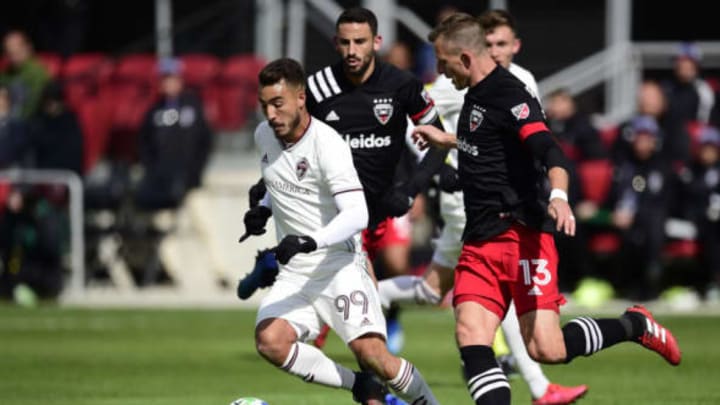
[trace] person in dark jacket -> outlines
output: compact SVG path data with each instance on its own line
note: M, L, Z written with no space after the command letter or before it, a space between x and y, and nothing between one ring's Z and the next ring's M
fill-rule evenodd
M619 231L623 240L621 256L622 266L618 281L619 286L628 295L636 299L650 299L658 293L662 274L660 255L665 238L664 224L668 215L669 198L672 194L672 177L669 163L658 153L659 137L659 128L657 122L650 116L639 116L634 119L632 125L634 133L632 146L633 153L628 158L617 163L609 200L612 211L612 222Z
M51 82L45 88L41 96L38 112L29 123L30 139L30 153L32 157L33 167L40 169L60 169L69 170L81 176L83 172L83 136L76 115L66 107L63 96L63 89L57 82Z
M162 59L159 64L159 71L161 75L161 98L146 114L139 137L140 159L145 172L135 198L136 204L141 208L150 210L177 207L182 201L188 191L200 185L203 172L207 162L212 142L212 134L205 119L201 102L195 95L184 90L181 74L181 63L175 59Z
M699 259L702 279L696 281L699 287L707 286L708 290L717 289L720 284L720 252L717 248L720 244L720 132L716 127L706 126L701 129L700 136L700 145L694 160L687 166L680 171L679 191L676 195L680 198L680 206L679 213L682 218L691 221L697 229L697 238L701 246Z

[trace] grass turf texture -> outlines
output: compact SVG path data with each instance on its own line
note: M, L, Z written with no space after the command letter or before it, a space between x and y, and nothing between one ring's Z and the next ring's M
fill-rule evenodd
M234 310L73 310L50 307L28 310L0 305L0 405L226 405L238 397L251 396L262 398L272 405L332 405L352 403L349 393L303 382L272 367L256 354L253 343L254 311ZM673 329L684 351L683 363L677 368L670 367L659 356L633 344L624 344L589 358L579 358L569 365L544 366L551 381L568 385L586 383L591 387L582 404L720 404L720 393L715 386L720 379L720 319L704 317L659 317L660 322ZM417 364L442 404L472 404L460 375L459 357L454 346L452 317L450 311L430 308L409 308L400 315L405 328L406 344L403 356ZM353 356L333 334L324 351L346 365L353 366ZM513 404L530 404L530 395L523 380L512 379Z

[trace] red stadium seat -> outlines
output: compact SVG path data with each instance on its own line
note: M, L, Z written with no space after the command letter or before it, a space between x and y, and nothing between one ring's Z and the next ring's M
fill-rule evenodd
M61 70L63 63L63 59L59 54L51 52L41 52L37 53L37 57L47 70L52 80L57 80L60 76Z
M82 130L84 143L83 149L84 155L84 169L85 173L90 171L106 152L109 136L111 120L110 110L107 109L105 104L101 103L98 98L92 99L87 98L76 109L76 113Z
M180 57L182 64L182 74L186 87L196 92L201 97L205 116L211 127L218 128L219 126L220 102L219 97L219 86L215 85L220 75L222 64L218 58L212 55L206 54L187 54Z
M245 124L250 114L256 109L257 101L257 77L260 71L265 64L264 60L253 55L237 55L227 59L223 66L218 83L219 117L218 124L220 129L235 130L242 128Z
M158 80L157 57L153 54L128 54L118 59L113 76L113 80L117 81L139 83L137 84L154 85Z
M105 55L101 53L82 53L80 54L75 54L67 58L62 68L61 77L64 84L66 100L72 107L77 108L88 99L96 99L99 95L99 86L108 81L112 73L113 65L110 59Z
M107 82L101 84L99 92L100 102L109 113L109 137L107 151L111 158L132 161L137 158L137 136L145 114L157 97L159 75L157 67L157 60L154 54L130 54L122 57L117 60L113 74Z
M219 59L212 55L206 54L186 54L179 58L182 64L182 76L185 83L188 87L193 88L201 92L202 89L210 84L219 76L221 68L221 63Z
M601 232L590 235L588 243L588 248L592 253L600 255L611 255L619 251L621 244L620 238L615 232Z
M705 125L698 121L691 121L686 124L686 128L687 133L690 138L690 150L692 157L696 154L699 148L700 144L700 137L704 126Z
M692 259L696 258L700 251L700 246L698 242L694 240L671 240L664 245L662 253L663 258L667 260L686 259Z
M591 201L599 205L603 203L607 197L611 186L613 173L614 169L611 161L606 159L599 159L580 162L577 166L577 170L581 186L584 199Z
M606 127L602 128L598 131L602 142L606 149L607 150L611 150L614 143L618 136L620 132L620 128L617 126Z

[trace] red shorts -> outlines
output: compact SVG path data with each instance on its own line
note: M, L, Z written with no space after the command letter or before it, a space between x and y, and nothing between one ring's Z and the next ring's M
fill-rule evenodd
M397 218L389 217L384 220L373 230L366 229L362 232L363 248L367 253L370 260L373 261L376 257L379 251L391 245L408 245L411 241L411 226L408 216L407 215Z
M512 299L515 303L517 315L521 315L527 312L539 309L549 309L559 312L559 306L565 303L565 299L559 292L557 278L558 255L552 234L536 230L520 224L514 224L505 232L489 240L477 242L465 242L456 269L453 302L455 306L462 302L469 301L477 302L503 319Z

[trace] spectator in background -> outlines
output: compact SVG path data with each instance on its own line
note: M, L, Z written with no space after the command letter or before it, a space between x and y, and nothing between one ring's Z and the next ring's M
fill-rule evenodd
M672 79L663 84L668 102L668 111L669 119L677 126L678 130L669 134L665 138L664 154L675 161L687 162L690 158L690 138L688 124L695 123L708 125L715 100L715 96L711 87L701 76L701 65L702 57L700 49L694 43L683 43L679 47L673 62L674 66Z
M683 162L688 159L690 148L690 138L684 123L675 115L669 113L667 97L659 83L653 80L644 80L639 88L637 95L637 116L652 116L659 125L659 134L658 138L664 140L658 147L663 156L669 161L678 161ZM619 134L612 147L612 156L614 161L626 160L632 153L632 145L634 137L633 118L620 125Z
M607 152L600 138L599 133L592 123L588 115L578 110L574 97L565 89L559 89L551 92L545 103L545 110L549 126L572 165L568 168L570 184L569 191L569 201L579 220L577 224L575 237L568 237L560 233L555 233L555 239L560 255L559 269L561 290L569 291L575 288L585 277L596 276L603 277L596 274L587 258L589 253L588 248L588 224L584 221L591 218L597 211L596 204L583 200L582 185L576 169L578 164L584 161L607 158Z
M579 111L574 98L566 89L559 89L549 95L545 105L545 110L550 128L560 142L561 146L568 157L575 162L587 160L607 158L607 153L597 130L593 125L588 115Z
M714 102L714 93L709 84L701 78L700 67L702 55L700 50L694 43L682 43L674 59L674 78L667 83L665 88L669 102L669 113L675 118L684 123L695 121L705 124L709 122L710 115Z
M412 51L407 43L400 41L394 42L396 43L391 44L384 56L385 62L389 63L402 70L411 71L414 65Z
M12 102L8 88L0 86L0 169L3 169L22 164L25 149L27 142L27 137L24 122L11 116Z
M423 41L416 51L415 74L424 84L432 83L437 76L437 71L436 66L437 62L432 44ZM435 26L451 15L460 11L456 6L446 5L441 8L437 13L435 19Z
M692 162L680 171L678 196L680 205L679 215L684 219L692 221L698 231L697 238L701 244L700 255L700 265L704 278L698 281L698 287L707 287L708 295L713 295L717 298L720 286L720 233L720 132L716 127L706 126L701 129L700 138L700 146Z
M144 175L139 185L135 200L138 207L151 210L177 207L188 191L200 185L202 175L208 159L212 143L212 134L205 119L201 102L194 94L185 91L181 75L181 64L178 59L162 59L158 66L161 77L160 89L161 95L160 99L146 114L139 136L140 159L144 170Z
M612 224L619 230L623 241L621 255L621 273L616 281L620 289L624 291L624 295L636 299L651 299L658 293L662 274L660 255L665 238L664 224L668 213L669 199L672 195L672 177L668 162L658 153L660 130L655 119L649 116L638 116L633 121L632 155L617 164L609 201L612 212Z
M13 116L20 118L27 119L33 116L37 109L40 97L44 88L50 79L49 75L44 66L35 58L33 47L28 37L22 31L12 31L4 36L4 52L10 63L8 68L0 74L0 84L8 87L14 102Z
M30 145L30 151L33 166L39 169L61 169L73 171L79 176L83 176L83 136L76 115L65 105L62 88L58 83L50 82L43 91L40 100L39 109L36 115L29 121Z
M13 187L9 205L0 222L3 258L12 270L0 280L2 292L17 294L16 288L26 289L28 294L44 297L55 297L62 287L63 269L62 259L68 245L69 235L67 228L68 219L67 206L67 191L64 186L51 183L33 186ZM31 117L27 125L27 136L17 155L28 155L28 166L39 169L53 169L70 170L82 176L83 158L83 138L76 116L66 108L63 99L62 88L56 83L51 82L42 90L37 113Z

